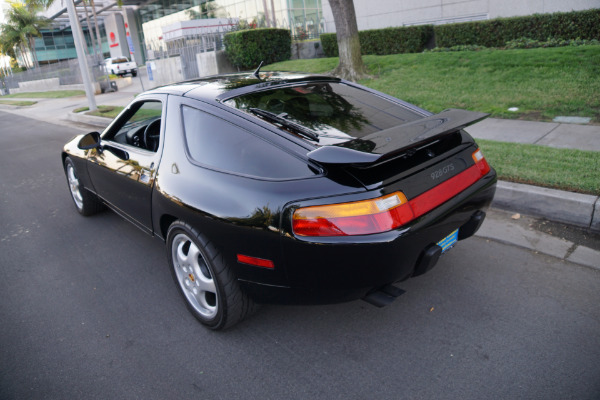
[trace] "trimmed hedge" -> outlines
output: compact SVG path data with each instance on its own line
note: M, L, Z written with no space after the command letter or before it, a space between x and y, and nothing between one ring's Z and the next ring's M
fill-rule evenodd
M390 54L422 52L435 33L435 47L444 48L463 46L504 47L507 42L523 38L541 41L548 41L550 37L559 40L600 40L600 8L591 10L568 12L560 12L549 14L536 14L529 16L505 18L500 18L491 20L433 26L429 25L389 28L359 31L359 37L362 55L383 55ZM322 46L327 57L339 57L336 33L328 33L320 36Z
M380 55L422 52L433 35L434 30L432 25L420 25L422 26L399 27L393 27L381 29L359 31L359 38L361 46L361 53L364 55ZM322 34L320 37L324 52L329 57L338 57L337 37L335 33L329 34Z
M455 24L439 25L434 28L437 47L451 47L461 45L476 45L488 47L502 47L509 41L524 37L545 42L548 38L567 39L600 39L600 8L582 11L566 12L560 12L549 14L536 14L529 16L493 19L493 20L462 23Z
M337 35L334 33L325 33L320 35L320 41L324 52L327 57L339 57L338 49L337 40Z
M244 30L227 33L224 38L226 54L233 65L242 69L248 69L257 68L261 61L263 61L268 64L287 60L291 58L291 35L289 30L272 28L256 29Z

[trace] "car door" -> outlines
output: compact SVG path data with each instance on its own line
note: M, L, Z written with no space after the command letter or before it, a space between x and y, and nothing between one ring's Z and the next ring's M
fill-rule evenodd
M101 197L118 213L144 230L150 233L152 228L151 196L160 157L164 135L166 103L167 96L146 96L130 104L102 134L101 148L92 150L88 155L88 171L96 193Z

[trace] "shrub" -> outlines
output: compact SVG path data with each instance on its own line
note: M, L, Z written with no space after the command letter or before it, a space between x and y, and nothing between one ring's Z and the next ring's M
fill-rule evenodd
M262 60L267 64L288 60L291 56L291 38L290 31L285 29L267 28L262 29L254 29L231 32L226 34L224 40L226 52L227 56L233 65L242 69L249 69L256 68Z
M324 52L327 57L339 57L337 42L337 37L335 33L326 33L320 35L320 39L322 47Z
M494 19L493 20L441 25L435 27L436 46L449 48L460 45L476 45L488 47L502 47L509 41L525 37L543 42L549 38L566 39L600 39L600 9L592 9L583 11L563 12L548 14L535 14L530 16Z
M433 35L433 26L429 25L420 25L422 26L400 27L395 27L380 29L359 31L359 38L361 46L361 53L365 55L380 55L422 52ZM338 57L337 37L336 34L321 34L321 41L325 54L329 57Z

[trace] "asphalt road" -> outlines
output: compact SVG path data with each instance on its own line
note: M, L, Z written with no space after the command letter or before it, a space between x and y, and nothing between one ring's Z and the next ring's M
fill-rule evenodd
M58 156L63 143L79 131L0 112L0 399L166 399L175 398L236 399L600 399L600 271L480 238L471 238L450 251L430 273L398 285L408 292L390 306L380 310L360 301L337 305L313 307L263 306L256 315L229 331L218 333L205 330L186 310L168 271L164 246L109 211L87 219L75 212Z

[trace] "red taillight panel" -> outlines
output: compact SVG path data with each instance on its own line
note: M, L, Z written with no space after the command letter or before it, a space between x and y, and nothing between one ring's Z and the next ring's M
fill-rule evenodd
M409 203L413 211L416 218L428 212L460 193L478 180L483 176L480 169L477 165L473 166L433 188L410 200Z
M402 192L398 192L375 199L355 202L300 208L295 211L292 218L292 226L295 234L301 236L311 236L315 237L334 236L363 235L385 232L395 229L432 210L457 195L480 179L490 171L490 167L479 149L472 154L475 164L462 172L408 201Z

